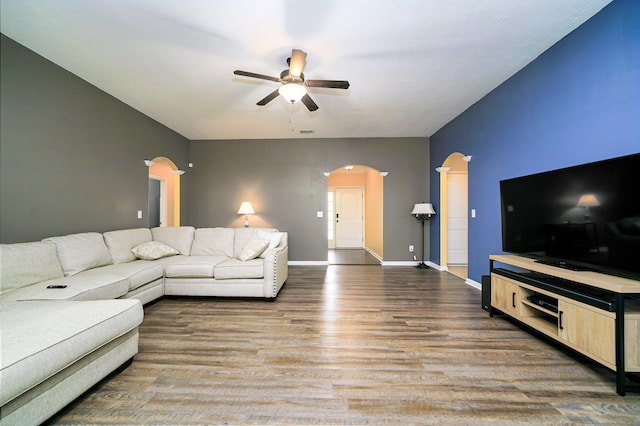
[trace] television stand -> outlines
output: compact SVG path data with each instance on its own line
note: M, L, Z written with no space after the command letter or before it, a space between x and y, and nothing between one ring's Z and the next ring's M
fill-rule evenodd
M567 262L562 261L558 261L538 259L539 260L534 260L534 262L561 268L570 270L575 271L591 271L592 269Z
M627 391L640 393L640 385L627 383L626 373L640 372L640 281L617 277L590 271L574 271L538 262L528 258L511 255L490 255L491 293L490 315L500 312L616 372L616 392L623 396ZM507 268L495 267L495 263L503 264Z

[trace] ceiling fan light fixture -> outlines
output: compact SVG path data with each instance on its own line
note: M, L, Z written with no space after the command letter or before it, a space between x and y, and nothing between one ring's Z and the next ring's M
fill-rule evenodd
M307 91L303 85L296 83L288 83L281 86L278 90L279 94L289 102L291 103L295 103L301 100L302 97L306 95Z

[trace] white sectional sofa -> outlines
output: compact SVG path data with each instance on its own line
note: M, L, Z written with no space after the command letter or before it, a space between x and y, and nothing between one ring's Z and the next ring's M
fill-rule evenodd
M107 375L132 359L138 350L138 328L143 318L143 305L166 295L182 296L255 297L272 301L276 298L288 275L288 233L266 228L196 228L184 226L172 228L141 228L111 231L103 234L90 232L47 238L39 242L0 244L0 424L37 424L43 422Z
M36 425L43 422L113 371L126 364L138 351L138 326L143 320L142 306L137 300L61 301L39 301L0 302L1 345L0 394L0 425Z

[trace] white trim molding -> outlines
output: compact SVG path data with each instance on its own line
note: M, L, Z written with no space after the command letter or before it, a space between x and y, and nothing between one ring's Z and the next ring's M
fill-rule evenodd
M414 267L417 266L418 262L414 261L384 261L380 264L383 266L410 266Z
M301 266L325 266L329 265L329 261L288 261L288 265Z
M479 290L483 289L482 288L482 284L468 278L465 280L465 284L466 284Z
M415 267L417 266L419 262L415 261L382 261L381 265L384 266L406 266ZM426 260L426 264L432 268L436 270L441 271L446 270L446 268L444 269L438 265L432 262Z
M376 253L370 249L366 247L365 248L366 251L380 262L382 263L383 261L383 259Z
M441 272L448 271L448 269L446 266L442 266L430 261L426 261L427 265L434 269L435 269Z

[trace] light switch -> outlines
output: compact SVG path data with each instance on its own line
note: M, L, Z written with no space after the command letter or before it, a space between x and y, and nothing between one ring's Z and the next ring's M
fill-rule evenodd
M317 218L323 218L323 211L317 211Z
M142 219L143 215L143 214L142 210L138 210L137 213L137 217L138 219Z
M476 217L476 211L475 209L471 209L471 217L474 218Z

